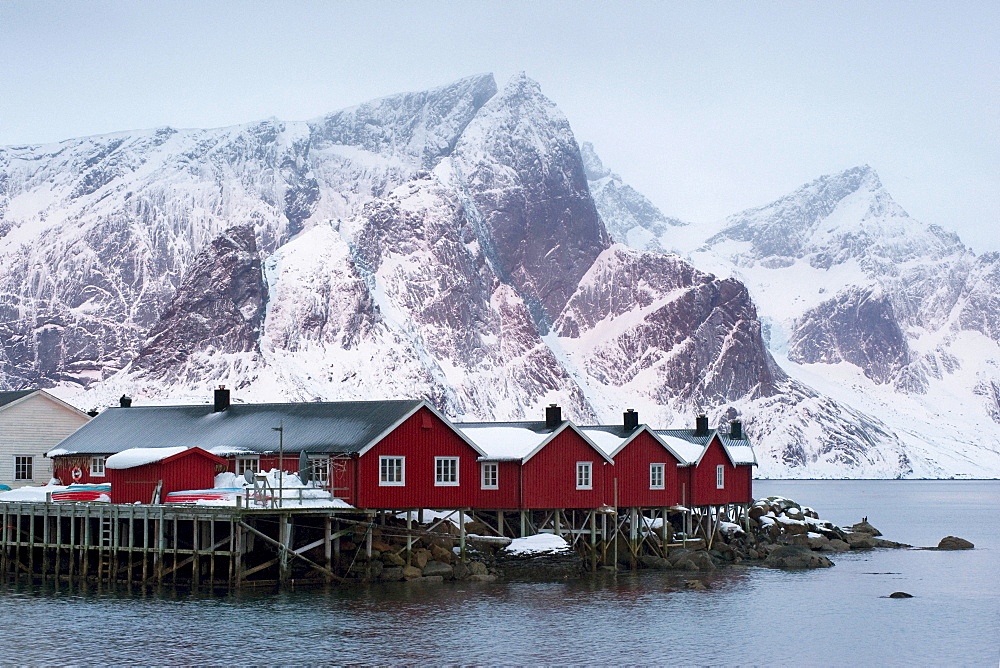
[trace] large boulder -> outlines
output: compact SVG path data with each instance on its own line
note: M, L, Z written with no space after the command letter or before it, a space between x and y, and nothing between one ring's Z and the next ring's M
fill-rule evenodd
M411 560L412 564L421 569L431 560L431 552L424 548L418 548L413 551Z
M383 568L380 574L379 579L383 581L398 581L405 580L404 569L403 567L394 566L394 567Z
M453 568L451 565L435 560L430 560L422 569L422 573L424 577L440 576L445 578L449 578L453 577Z
M851 549L868 549L876 547L875 539L870 535L865 533L852 533L854 532L845 534L846 540Z
M947 536L940 541L937 547L940 550L949 550L972 549L974 548L974 544L964 539L953 536Z
M403 566L402 569L402 574L404 578L408 580L412 580L420 578L423 576L421 569L414 566Z
M691 552L671 561L674 569L708 571L715 570L716 566L708 553L704 551L700 550Z
M839 539L833 539L821 548L822 551L831 552L842 552L849 551L851 548L847 542Z
M443 563L450 564L452 561L454 555L452 551L436 544L431 546L430 550L432 559Z
M780 569L801 569L826 568L834 565L828 558L802 546L792 545L786 545L775 547L761 564L764 567Z
M639 561L647 568L654 569L667 569L671 568L671 562L664 558L651 555L643 555L639 557Z
M865 518L864 520L849 527L850 531L856 533L865 533L871 536L880 536L883 534L866 520Z

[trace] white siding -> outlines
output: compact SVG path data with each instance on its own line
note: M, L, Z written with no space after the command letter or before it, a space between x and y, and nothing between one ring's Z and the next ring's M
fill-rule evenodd
M0 408L0 483L13 487L28 484L46 484L52 473L52 461L43 455L89 420L87 416L70 409L40 394L36 394ZM29 455L33 457L33 481L14 483L14 458L18 455Z

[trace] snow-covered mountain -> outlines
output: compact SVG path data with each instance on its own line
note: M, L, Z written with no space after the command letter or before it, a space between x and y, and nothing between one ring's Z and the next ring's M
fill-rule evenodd
M648 227L659 246L676 249L701 268L738 279L747 286L760 313L769 349L789 376L812 387L868 419L876 415L899 445L914 475L989 477L1000 475L1000 301L1000 255L975 255L953 234L915 221L894 201L870 166L863 166L821 178L770 204L739 213L714 226L693 226L680 233ZM630 238L641 238L643 231L626 230Z
M902 439L875 413L788 375L765 348L785 332L773 316L762 325L747 288L735 278L719 278L662 249L672 247L671 234L694 227L668 218L578 145L566 118L531 79L519 74L500 90L491 75L479 75L428 91L390 96L306 122L267 121L221 129L136 131L43 145L0 148L0 388L44 385L84 408L113 404L122 392L142 401L204 401L215 384L227 384L242 401L426 397L452 417L470 419L539 417L542 405L556 401L578 422L618 421L625 407L638 408L644 421L659 427L690 425L696 412L706 410L717 425L739 415L760 448L763 475L898 476L921 472ZM893 392L913 362L913 350L900 347L899 355L870 368L891 377ZM962 303L979 304L995 295L996 269L984 266ZM854 297L879 318L889 303L874 293ZM611 241L631 228L641 228L632 248ZM896 335L887 325L878 342ZM817 346L802 342L803 356Z

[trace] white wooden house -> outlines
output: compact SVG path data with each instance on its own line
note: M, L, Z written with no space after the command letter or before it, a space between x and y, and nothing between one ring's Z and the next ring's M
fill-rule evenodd
M44 484L48 482L52 474L51 461L43 455L84 424L90 419L88 415L42 390L0 391L0 484L16 487L34 484Z

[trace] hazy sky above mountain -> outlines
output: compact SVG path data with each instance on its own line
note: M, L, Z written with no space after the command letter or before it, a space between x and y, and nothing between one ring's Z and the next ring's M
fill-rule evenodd
M668 215L705 222L772 200L821 175L866 162L876 168L890 192L914 218L955 230L977 251L1000 250L1000 15L995 2L778 2L774 3L454 2L48 2L41 0L4 0L0 14L0 145L49 142L77 136L159 126L216 127L267 118L300 121L383 95L438 86L471 74L492 70L501 85L523 69L567 114L579 141L591 140L605 164L654 201Z

